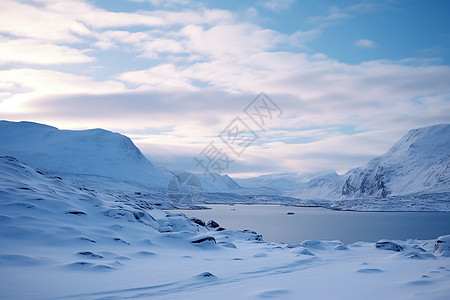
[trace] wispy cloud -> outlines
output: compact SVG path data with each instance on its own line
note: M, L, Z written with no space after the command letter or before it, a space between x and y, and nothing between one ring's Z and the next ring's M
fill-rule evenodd
M161 7L159 6L166 7L177 7L181 5L187 6L186 5L192 4L192 1L190 0L130 0L128 1L135 2L147 2L157 7Z
M89 56L83 51L65 46L61 46L49 43L44 43L41 41L33 39L9 39L0 37L0 65L4 64L19 63L26 63L36 65L50 65L63 64L82 63L94 61L96 57Z
M11 0L5 0L1 2L0 17L0 32L19 37L33 38L46 41L72 43L75 42L80 42L82 37L89 35L91 32L83 23L58 12L54 12L49 9L43 9L42 5L36 6Z
M295 4L296 0L268 0L264 2L263 1L262 6L265 8L272 11L278 12L286 10L290 8Z
M328 13L323 15L309 17L308 21L313 24L320 28L323 28L339 22L342 22L343 20L352 18L360 14L369 13L381 9L385 9L385 5L382 3L374 3L362 2L360 3L343 7L335 5L328 7Z
M376 47L376 43L371 40L365 39L360 39L356 41L355 40L354 44L356 47L366 49L371 49L375 47Z

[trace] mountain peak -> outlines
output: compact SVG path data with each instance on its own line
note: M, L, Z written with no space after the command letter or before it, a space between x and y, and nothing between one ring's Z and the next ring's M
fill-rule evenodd
M428 151L430 155L439 156L448 153L448 149L450 148L450 124L440 124L438 125L430 126L411 130L405 135L389 150L388 154L392 155L408 152L413 153L417 151L422 152Z
M60 130L54 127L30 122L16 122L0 121L0 155L11 155L37 169L46 172L56 173L85 174L103 176L128 181L134 181L150 186L164 186L166 181L161 179L164 177L141 152L127 136L102 129L78 130Z
M372 160L368 163L366 167L358 168L351 172L347 173L347 177L342 188L342 195L349 197L364 197L368 196L383 197L390 195L403 195L428 192L428 193L450 191L450 124L440 124L432 126L411 130L398 141L387 153Z

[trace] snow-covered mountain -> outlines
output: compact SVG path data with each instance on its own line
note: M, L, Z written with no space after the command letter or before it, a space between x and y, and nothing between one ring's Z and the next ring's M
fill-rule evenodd
M445 124L412 130L399 141L385 154L370 161L366 166L354 169L339 177L336 173L322 174L274 174L235 181L227 175L217 176L215 183L202 174L197 176L204 191L209 192L287 196L305 199L319 199L334 200L384 197L440 193L450 192L450 124ZM118 186L123 190L130 192L140 187L165 189L174 176L182 171L170 171L163 168L156 168L126 136L101 129L84 130L80 131L62 130L50 126L28 122L16 122L0 121L0 155L7 155L15 157L42 172L50 174L61 175L85 186L96 189L110 190ZM127 187L124 182L132 185Z
M397 196L410 194L448 192L450 191L450 124L443 124L412 130L398 141L387 153L370 161L366 166L352 170L345 175L345 181L340 190L343 197L361 198L369 196L376 197Z
M54 127L30 122L18 122L0 121L0 155L7 156L12 156L42 172L70 177L72 180L81 182L85 185L92 181L101 181L108 185L111 179L127 182L150 188L167 188L169 181L178 173L154 166L141 152L127 136L101 129L81 130L60 130ZM202 175L197 176L202 183L202 187L205 191L218 192L229 192L241 188L232 179L225 175L215 177L217 181L213 182ZM90 179L86 180L89 175Z
M327 174L322 172L320 173L303 174L289 173L272 174L262 175L258 177L246 178L240 179L236 178L235 181L242 186L249 188L265 188L276 187L277 190L287 191L294 190L298 190L298 186L306 183L312 179Z
M325 199L330 200L370 198L381 198L397 196L444 193L450 192L450 124L442 124L433 126L412 130L399 140L387 153L372 160L365 166L353 169L340 176L335 173L323 174L310 179L310 175L304 176L296 174L273 174L250 179L238 180L241 185L255 187L270 186L272 190L278 191L280 195L290 196L305 199Z
M167 175L163 173L152 165L128 137L101 129L84 130L80 131L62 130L50 126L28 122L17 122L0 121L0 155L10 155L42 172L95 175L141 183L147 186L157 187L167 185Z

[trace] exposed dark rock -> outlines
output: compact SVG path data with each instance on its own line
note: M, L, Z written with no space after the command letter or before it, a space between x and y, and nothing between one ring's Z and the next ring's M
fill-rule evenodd
M87 215L86 213L79 211L69 211L67 212L66 213L66 214L79 215Z
M199 278L217 278L216 276L209 272L206 272L202 273L196 276Z
M394 251L399 252L404 250L403 247L396 243L392 241L380 241L375 244L376 248L386 250Z
M89 251L84 251L82 252L78 252L78 254L82 256L86 256L97 259L101 259L104 257L102 256Z
M446 257L450 257L450 235L445 235L447 236L442 236L437 239L435 245L435 249L434 253L437 255L443 256Z
M92 243L96 243L96 241L85 237L80 237L79 239L83 241L91 242Z
M206 225L208 228L212 228L212 229L220 227L220 225L216 222L213 220L209 220Z
M215 244L216 244L216 241L214 237L208 236L209 237L205 237L197 240L191 241L191 243L196 244L200 244L206 242L211 242Z
M262 235L258 234L254 231L248 230L244 230L239 232L245 233L243 234L247 236L247 240L250 241L263 241L263 239Z
M138 212L133 212L133 214L136 220L140 220L140 219L145 217L145 213L141 211L136 211Z
M114 241L123 243L124 244L129 245L131 244L119 238L114 238Z
M195 218L191 218L192 221L197 224L201 226L205 226L206 225L204 221L200 219L193 217Z
M373 196L375 195L384 198L388 196L391 192L386 186L385 181L386 171L383 166L379 166L373 170L355 170L347 179L342 187L341 191L342 195L347 196L352 196L356 194L359 196Z

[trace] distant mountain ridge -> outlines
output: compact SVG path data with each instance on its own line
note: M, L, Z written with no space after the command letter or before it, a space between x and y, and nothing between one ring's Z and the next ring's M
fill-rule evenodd
M366 166L353 169L340 176L335 173L320 175L306 181L302 175L292 174L276 174L266 175L256 178L237 180L242 186L248 183L253 186L270 186L273 190L277 190L282 195L306 199L320 199L335 200L373 198L383 198L391 196L397 196L440 193L450 192L450 124L442 124L411 130L404 136L386 153L369 161Z
M206 176L197 175L205 192L216 192L288 196L309 200L335 200L377 198L396 196L442 193L450 192L450 124L441 124L412 130L403 137L386 153L369 161L366 166L353 169L341 176L335 173L323 174L275 174L235 181L227 175L217 176L216 182L210 182ZM166 188L169 182L177 172L155 167L141 152L127 136L101 129L81 130L60 130L54 127L36 123L0 121L0 156L12 156L40 171L59 174L67 174L73 181L82 174L85 182L86 175L101 176L154 188ZM95 181L97 186L102 185L102 180L91 177L88 182Z

